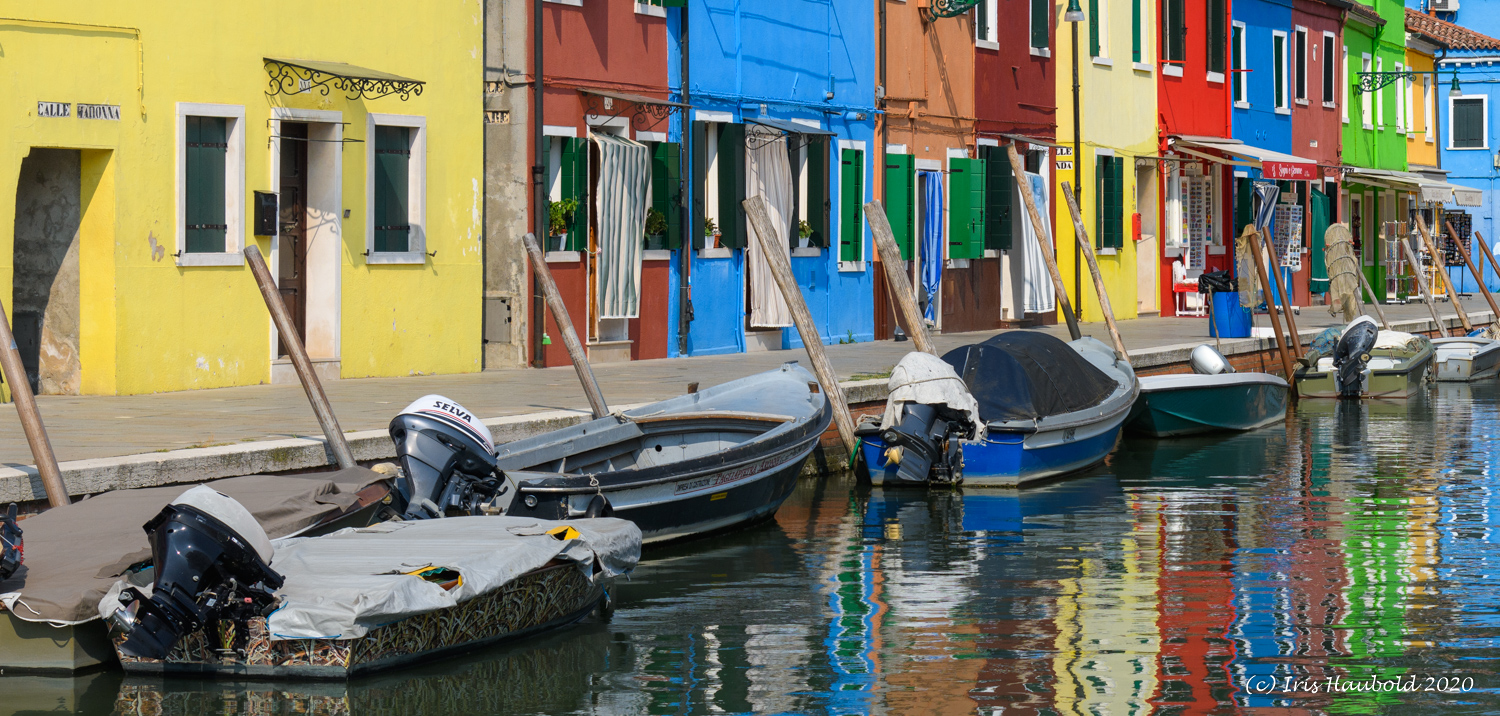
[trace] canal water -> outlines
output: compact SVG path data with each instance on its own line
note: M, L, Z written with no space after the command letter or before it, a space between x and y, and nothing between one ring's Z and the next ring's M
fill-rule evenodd
M1304 402L1286 423L1246 434L1169 441L1125 440L1107 463L1079 477L1026 491L875 489L840 476L804 481L773 522L734 534L655 551L616 589L617 613L538 640L346 684L230 684L98 674L78 680L0 677L0 712L414 714L701 714L724 713L899 714L1478 713L1499 713L1500 557L1491 537L1500 520L1500 383L1439 386L1421 398L1400 402Z

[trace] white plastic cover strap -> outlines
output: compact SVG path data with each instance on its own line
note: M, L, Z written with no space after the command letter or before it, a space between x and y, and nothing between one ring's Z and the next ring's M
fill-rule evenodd
M985 424L980 420L977 402L963 381L949 364L937 357L924 352L913 352L907 354L894 369L888 383L889 397L880 427L885 428L898 424L904 407L908 403L931 405L944 405L953 410L963 413L976 430L975 439L982 440L986 433Z

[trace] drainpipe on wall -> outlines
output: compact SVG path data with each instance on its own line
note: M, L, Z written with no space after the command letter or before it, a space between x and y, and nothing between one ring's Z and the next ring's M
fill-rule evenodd
M691 297L691 278L692 256L697 228L692 226L692 200L683 200L680 209L682 216L681 273L679 289L679 301L678 348L680 357L687 357L690 326L693 319L693 307ZM682 104L690 105L689 60L689 6L679 7L680 43L680 91ZM683 185L692 186L693 169L692 162L693 153L690 108L684 107L681 111L680 180ZM687 191L679 191L679 198L687 198Z
M548 226L547 197L545 191L545 176L543 94L544 90L543 71L543 29L544 15L543 0L531 0L534 6L533 29L533 93L534 97L533 118L533 134L534 162L532 168L533 201L534 207L534 233L539 242L546 242ZM534 328L532 334L534 353L533 363L535 367L544 367L545 306L535 268L528 268L534 280L532 300Z

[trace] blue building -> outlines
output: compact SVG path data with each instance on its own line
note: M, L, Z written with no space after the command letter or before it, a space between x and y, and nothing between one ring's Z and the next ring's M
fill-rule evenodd
M874 7L860 0L687 0L685 8L669 8L670 83L679 100L692 106L671 126L672 141L682 141L684 197L694 249L673 263L672 288L684 287L688 300L671 302L669 322L674 332L670 355L706 355L800 347L800 338L760 255L740 201L758 195L767 201L790 254L793 273L825 342L873 340L873 251L861 208L872 197L875 98ZM689 309L689 320L681 321L682 309Z

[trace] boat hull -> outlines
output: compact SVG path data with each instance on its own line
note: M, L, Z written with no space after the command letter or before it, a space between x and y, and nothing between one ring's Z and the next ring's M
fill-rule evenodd
M1280 377L1263 374L1237 374L1178 376L1150 376L1141 378L1141 393L1126 423L1126 432L1153 437L1172 437L1213 432L1251 430L1283 420L1285 416L1289 387Z
M1434 351L1429 347L1424 347L1422 351L1403 359L1402 365L1391 370L1371 370L1367 389L1361 393L1360 398L1379 398L1404 399L1416 394L1424 388L1433 366ZM1336 371L1330 369L1317 371L1300 368L1295 379L1300 398L1339 398L1336 382Z
M1431 340L1436 351L1434 373L1436 380L1442 382L1466 382L1494 378L1500 371L1500 341L1472 338L1442 338Z

